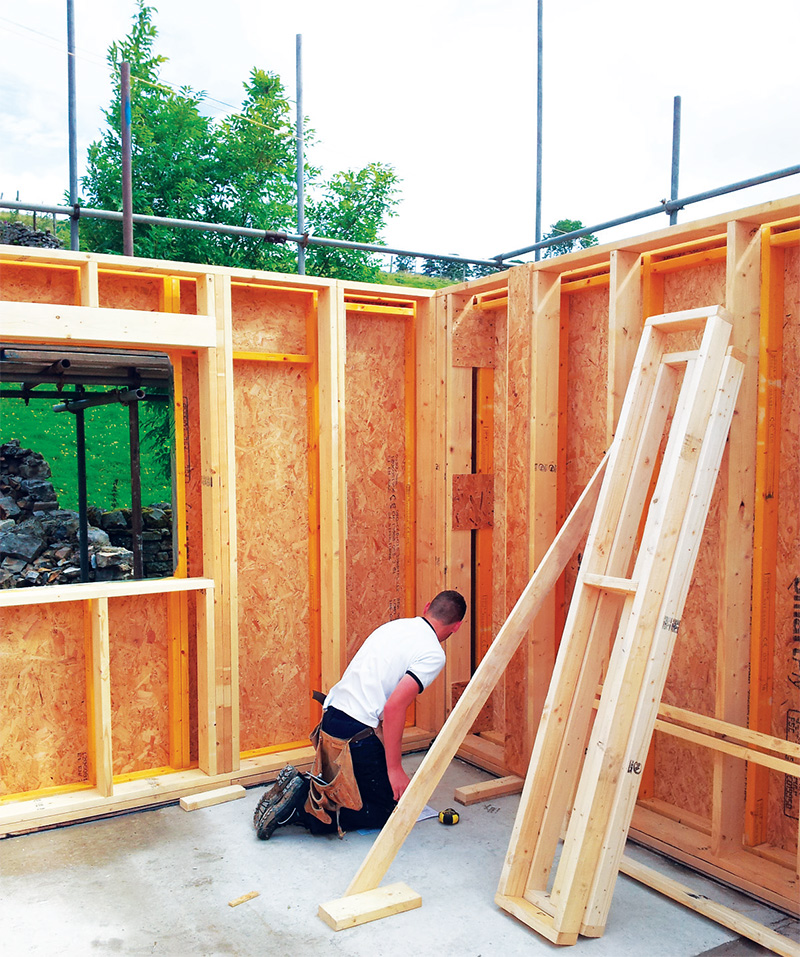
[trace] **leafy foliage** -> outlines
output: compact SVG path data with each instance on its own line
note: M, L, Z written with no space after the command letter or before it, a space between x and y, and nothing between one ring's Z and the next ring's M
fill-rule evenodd
M160 71L167 58L155 52L157 29L153 21L154 9L139 0L130 35L109 47L108 62L116 76L119 61L131 63L131 111L133 208L136 213L293 233L296 229L296 146L291 106L279 76L254 67L245 86L241 111L218 122L200 113L205 94L183 87L178 93L160 83ZM306 163L305 172L308 193L306 216L309 232L325 237L375 244L398 199L398 179L392 166L373 162L361 170L340 172L325 181L320 170ZM298 259L294 245L269 244L262 240L194 230L135 225L134 247L138 256L294 272ZM89 148L82 205L116 210L122 209L121 160L120 83L117 79L106 116L107 128ZM377 259L368 253L309 246L306 261L310 274L372 280L377 279ZM120 224L86 219L82 227L82 247L98 252L119 253L123 250ZM312 129L306 133L306 153L315 140Z
M422 271L425 276L442 278L452 282L462 282L472 278L479 278L498 270L485 266L431 259L426 259L423 263Z
M583 237L567 239L561 242L557 242L544 248L542 254L544 258L550 258L566 254L573 251L597 245L598 241L594 234L589 234ZM550 231L544 235L543 239L555 238L563 234L583 229L583 223L579 220L562 219L551 225Z

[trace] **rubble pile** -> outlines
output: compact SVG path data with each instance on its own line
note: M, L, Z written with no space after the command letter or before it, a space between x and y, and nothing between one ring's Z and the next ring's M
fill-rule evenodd
M0 589L80 582L79 517L77 512L59 507L48 464L40 453L21 447L17 439L0 445ZM90 580L98 581L129 579L133 577L133 555L130 549L130 510L122 509L105 512L94 506L87 509ZM172 574L172 516L170 507L160 504L143 510L143 560L145 577L161 577Z

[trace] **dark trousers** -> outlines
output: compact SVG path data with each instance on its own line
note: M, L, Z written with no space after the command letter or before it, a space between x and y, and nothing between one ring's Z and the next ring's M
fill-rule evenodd
M393 798L391 785L389 781L384 747L377 735L373 734L350 745L354 774L360 790L363 806L357 811L346 808L340 809L339 820L343 831L382 828L396 804ZM349 739L367 726L337 709L329 708L323 714L322 729L331 736ZM314 834L335 833L337 829L335 818L329 825L301 809L299 823L306 827Z

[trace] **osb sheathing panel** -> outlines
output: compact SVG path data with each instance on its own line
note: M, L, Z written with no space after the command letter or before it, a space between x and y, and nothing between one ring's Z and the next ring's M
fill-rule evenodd
M348 661L368 635L380 623L405 615L405 430L405 322L403 318L368 316L349 314L347 320L347 351L345 371L347 517L346 624Z
M566 515L570 511L596 470L606 449L606 406L608 367L608 287L596 287L573 293L562 299L562 322L568 326L567 396L566 421L560 424L563 431L560 438L566 445ZM582 544L565 569L565 600L568 608L578 570L578 556L584 550Z
M112 749L114 774L122 774L167 766L169 762L168 663L168 596L123 596L109 600L109 629Z
M234 364L234 387L238 560L240 721L241 747L244 751L305 739L309 732L310 673L309 512L308 444L306 366L241 361Z
M785 250L783 329L783 371L781 397L781 433L778 511L778 536L775 601L775 639L773 673L773 706L772 735L800 742L800 593L800 249L793 247ZM770 778L768 828L768 842L788 850L796 849L800 806L800 783L797 778L790 782L784 775L771 774Z
M664 277L664 313L726 303L726 268L724 262L715 262L704 266L694 267L672 273L667 273Z
M311 294L294 291L290 292L237 284L233 281L231 290L233 315L233 349L237 351L247 351L298 355L306 353L306 318L313 301Z
M655 769L655 797L678 809L694 813L705 819L710 820L713 786L713 753L707 749L688 743L669 735L656 732L654 736L656 760Z
M66 305L76 304L79 285L79 270L75 268L40 267L3 262L0 266L0 297L7 301L48 303Z
M142 311L163 311L163 278L159 276L141 276L128 274L110 273L98 269L98 290L100 307L119 308Z
M197 284L195 280L181 280L179 285L180 293L180 312L183 314L197 315Z
M3 637L0 647L0 795L60 785L82 783L87 780L88 731L85 697L86 682L85 629L82 603L71 602L49 606L24 606L0 609L0 633Z

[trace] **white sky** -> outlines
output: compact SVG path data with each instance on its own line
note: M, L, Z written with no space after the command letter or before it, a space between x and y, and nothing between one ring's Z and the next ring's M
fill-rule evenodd
M392 163L402 180L402 203L384 236L391 246L485 258L531 244L535 238L537 0L337 0L156 0L157 51L170 58L161 75L169 83L205 90L212 98L239 106L243 83L253 65L279 73L292 99L295 91L295 35L303 34L304 110L320 141L309 159L328 173L377 161ZM591 225L655 205L669 195L673 96L682 96L681 197L800 163L800 0L605 0L545 0L544 35L543 229L564 216ZM68 186L66 0L2 0L0 7L0 189L7 198L61 205ZM86 148L104 124L101 111L110 101L110 83L105 58L109 43L129 32L135 0L75 0L76 21L79 176L85 171ZM684 222L800 192L800 175L686 208L678 217ZM603 232L600 240L652 231L668 224L666 215Z

